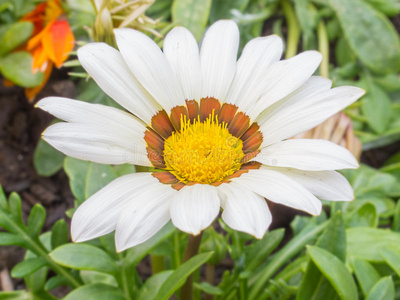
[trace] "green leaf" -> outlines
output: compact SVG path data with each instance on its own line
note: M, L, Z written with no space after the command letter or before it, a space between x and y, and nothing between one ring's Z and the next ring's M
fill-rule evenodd
M57 221L54 225L52 229L51 242L52 249L55 249L60 246L67 243L68 241L69 235L69 231L68 226L65 221L66 220L62 219Z
M382 256L388 265L395 271L398 276L400 276L400 251L396 251L393 249L386 247L382 247L384 248L379 249L379 251Z
M85 284L100 283L113 286L118 286L118 284L114 276L108 274L95 271L84 270L80 270L80 275L82 279Z
M358 294L356 285L353 278L342 262L335 256L329 252L323 249L319 248L315 246L308 246L307 251L310 256L312 260L319 269L323 274L329 281L335 289L339 296L343 300L347 300L358 299Z
M355 274L362 291L365 297L368 295L372 287L379 281L380 277L379 273L377 271L371 264L364 260L360 259L352 259L351 263Z
M279 229L267 233L262 240L255 242L253 246L246 248L246 263L245 270L250 272L255 270L263 260L267 258L267 257L279 244L283 238L285 231L284 229Z
M74 290L65 297L64 300L75 300L79 299L92 300L126 300L125 296L121 290L115 287L103 284L96 283L98 284L85 285Z
M30 88L38 86L41 84L44 78L44 73L40 72L33 74L31 69L32 63L32 57L28 52L22 51L11 53L5 56L0 59L0 71L3 75L3 76L16 84L26 88Z
M194 0L174 0L172 6L171 10L172 16L172 22L176 23L185 27L192 32L197 41L200 40L206 27L210 11L211 5L212 0L204 0L200 1Z
M23 225L22 215L21 204L21 199L19 195L16 193L14 192L10 194L9 199L9 209L12 216L15 221L19 224Z
M369 296L365 299L368 300L394 300L395 298L395 289L394 284L392 279L389 275L388 277L384 277L375 284L368 295Z
M28 234L34 238L35 237L39 235L42 228L44 224L46 217L46 212L44 208L41 204L35 204L32 209L29 216L28 222L28 226L27 231L28 229Z
M156 274L147 279L145 283L141 288L138 293L137 300L154 300L157 293L160 288L164 283L171 275L174 271L172 270L167 270L169 271L164 271Z
M113 168L109 165L100 164L94 163L90 163L87 173L85 191L85 198L88 198L105 186L112 181L117 178L116 174Z
M213 254L213 252L207 252L209 253L204 253L196 255L180 266L173 272L163 284L158 291L154 299L157 300L166 300L185 283L186 279L197 269L202 265L208 261Z
M19 263L12 269L11 274L14 278L22 278L33 273L41 268L47 264L45 258L41 257L37 257L35 258L30 258L23 261Z
M59 247L54 250L48 255L60 265L74 269L83 270L90 270L107 273L112 275L116 275L119 269L117 265L113 259L104 251L94 246L89 245L85 244L67 244Z
M69 157L66 157L64 163L64 170L68 176L71 190L74 196L79 202L83 202L85 199L85 185L87 173L89 168L90 162L84 161Z
M25 245L25 240L21 236L14 234L10 233L0 232L0 246L2 246L15 245L24 247Z
M363 98L362 110L364 114L368 121L369 126L377 133L383 133L388 127L390 121L391 115L391 101L387 94L377 85L371 79L368 74L367 77L365 87L367 88L367 92Z
M331 298L334 299L337 295L332 285L323 275L313 261L310 261L304 275L297 294L297 299L322 299L326 300ZM342 216L339 210L331 219L328 225L319 239L316 244L320 248L327 250L333 254L342 261L345 262L346 252L346 236Z
M8 210L8 205L6 197L3 190L2 186L0 184L0 209L7 210Z
M175 231L175 228L170 221L158 232L151 238L147 241L141 244L131 248L127 250L127 253L125 259L127 266L132 267L136 266L149 252L166 239Z
M23 43L29 38L32 33L33 29L33 24L30 22L20 21L9 26L5 33L0 37L0 57L8 53Z
M397 201L395 209L394 218L393 220L392 229L397 232L400 232L400 201Z
M197 289L210 295L223 295L224 293L224 291L220 288L218 286L214 286L207 282L199 282L201 283L195 282L193 285L195 289Z
M13 291L11 292L0 292L0 300L33 300L33 296L28 292L26 291Z
M62 276L53 276L55 277L51 277L45 284L44 289L47 291L49 291L58 287L65 285L69 285L69 282Z
M53 175L59 171L62 167L64 162L65 155L51 146L45 141L42 139L40 139L35 150L34 155L34 164L36 171L39 175L47 177Z
M379 219L378 213L377 213L375 205L370 202L367 202L354 211L350 214L346 216L346 227L377 227Z
M366 0L367 2L377 10L391 17L395 16L400 13L400 1L398 0Z
M373 71L380 74L395 73L400 69L400 41L395 29L388 19L378 11L374 10L371 6L360 0L329 0L330 4L335 11L340 23L345 36L351 47L362 63Z
M236 9L243 12L246 7L249 3L251 1L247 0L214 0L211 7L210 14L209 23L213 23L221 19L231 19L232 17L231 10Z
M350 228L346 230L347 242L347 252L348 258L354 257L374 262L384 262L384 260L379 252L382 247L387 247L400 251L400 234L389 230L363 227L356 227L354 228Z
M118 177L129 174L134 173L136 172L136 168L135 165L129 164L121 164L123 165L119 165L113 166L115 172Z

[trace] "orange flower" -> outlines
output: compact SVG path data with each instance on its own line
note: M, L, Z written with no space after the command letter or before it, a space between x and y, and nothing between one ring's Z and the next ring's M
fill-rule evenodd
M42 89L49 79L54 64L58 69L68 57L74 46L74 37L61 5L60 0L48 0L36 6L34 10L23 17L22 20L32 22L34 26L33 34L26 46L26 50L32 54L33 59L32 72L34 73L39 70L45 73L43 82L37 87L25 89L25 93L29 101L33 101L35 97Z

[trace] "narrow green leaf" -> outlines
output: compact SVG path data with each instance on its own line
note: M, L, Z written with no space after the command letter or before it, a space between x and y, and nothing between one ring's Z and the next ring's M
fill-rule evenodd
M52 229L51 242L52 249L55 249L60 246L67 243L68 241L69 235L69 231L68 226L65 221L66 220L62 219L57 221L54 225Z
M365 297L367 296L374 285L379 281L381 277L377 271L371 264L364 260L360 259L353 259L351 263L355 274L362 291Z
M8 206L7 199L4 193L2 186L0 184L0 209L7 210L8 210Z
M51 277L45 284L44 289L47 291L49 291L56 288L64 285L68 286L69 284L69 282L62 276L53 276L55 277Z
M400 201L397 201L395 209L394 216L393 220L392 229L397 232L400 232Z
M298 291L296 299L300 300L315 299L323 299L325 300L337 298L337 293L331 284L311 259L309 262ZM333 254L343 262L345 261L346 255L346 235L342 216L339 210L330 220L328 225L319 239L316 244L318 247L326 250Z
M250 249L246 255L246 263L245 270L250 272L255 270L260 264L279 244L283 238L285 230L283 229L279 229L267 233L262 240L255 242L253 246L246 249Z
M34 158L33 162L37 173L42 176L51 176L58 172L62 167L65 159L65 155L51 146L45 141L42 139L40 139L36 147L34 154Z
M14 234L10 233L0 232L0 246L2 246L15 245L24 247L25 245L25 241L21 236Z
M11 214L13 218L17 223L22 225L23 223L22 217L21 200L20 196L16 193L14 192L10 194L9 199L9 209Z
M38 71L34 75L31 70L32 62L32 57L28 52L24 51L20 51L18 52L13 52L5 56L0 59L0 71L3 75L3 76L16 84L26 88L29 88L39 86L42 82L44 78L44 73Z
M388 265L395 271L398 276L400 276L400 252L388 247L384 247L378 250Z
M0 57L8 53L20 45L28 39L32 33L33 29L33 24L30 22L21 21L11 25L4 34L0 37Z
M214 286L207 282L199 282L201 283L195 282L193 285L195 289L197 289L210 295L223 295L224 293L224 291L220 288L218 286Z
M33 273L43 267L47 264L46 260L42 257L37 257L35 258L30 258L23 261L17 264L11 271L11 275L15 278L22 278Z
M68 176L71 190L74 196L79 202L83 202L85 199L85 189L86 179L90 163L91 162L84 161L69 157L66 157L64 161L64 170Z
M113 168L109 165L99 164L95 163L91 163L89 166L86 179L85 194L85 198L88 198L105 186L112 181L117 178L116 174Z
M389 275L388 277L384 277L377 282L372 288L366 299L367 300L394 300L395 298L395 289L394 284L392 279Z
M364 0L366 1L377 10L391 17L395 16L400 13L400 1L398 0Z
M115 287L103 284L97 284L86 285L78 288L74 290L65 297L64 300L75 300L79 299L92 300L126 300L125 296L121 290Z
M329 0L330 4L335 11L340 23L345 36L351 47L361 61L369 68L373 71L380 74L393 73L397 73L400 68L400 41L395 29L386 16L375 10L371 6L360 0ZM379 45L379 51L377 51L377 45Z
M115 276L118 272L118 267L114 260L104 251L94 246L89 245L85 244L67 244L59 247L54 250L49 254L51 258L61 265L67 267L74 269L83 270L91 270L108 273Z
M195 37L197 41L200 41L204 31L207 24L211 6L211 0L204 0L200 1L194 0L174 0L172 6L171 10L172 16L172 22L176 23L185 27L191 31Z
M209 253L204 253L196 255L180 266L174 271L162 285L154 299L157 300L167 300L176 291L184 284L188 276L189 276L197 269L202 265L208 261L213 254L213 252L207 252Z
M25 291L13 291L11 292L0 292L0 300L33 300L33 296L29 292Z
M28 226L27 230L29 235L34 238L39 235L40 232L44 224L46 216L46 212L44 208L41 204L35 204L32 209L29 216L28 222Z
M354 228L350 228L346 230L347 242L347 253L348 257L360 258L368 261L377 262L385 262L379 251L383 247L388 247L394 250L400 251L400 234L389 230L363 227L356 227Z
M86 284L100 283L117 287L118 285L117 280L113 276L108 274L95 271L83 270L79 271L80 275L85 285Z
M147 279L145 283L141 288L138 293L137 300L151 300L155 299L155 297L158 291L164 283L171 275L174 271L170 270L166 271L164 271L156 274Z
M325 250L314 246L308 246L307 251L311 258L315 264L324 275L330 282L335 289L339 296L343 300L347 300L358 299L358 294L356 285L353 278L345 266L337 257Z

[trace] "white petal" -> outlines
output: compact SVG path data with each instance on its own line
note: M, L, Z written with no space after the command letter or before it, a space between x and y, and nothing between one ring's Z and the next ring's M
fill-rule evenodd
M145 190L156 183L160 184L158 180L149 173L136 173L123 176L116 179L96 193L79 206L72 218L71 227L71 234L74 242L81 242L95 238L109 233L115 230L118 218L125 209L127 203L133 200Z
M237 25L233 21L221 20L214 23L207 31L203 40L200 53L202 85L202 97L213 97L222 101L224 100L235 74L237 54L239 42L239 31Z
M250 190L268 199L268 200L307 212L313 215L317 215L321 213L322 206L321 202L303 186L283 174L276 171L263 169L258 169L256 170L249 170L249 172L244 174L237 178L233 178L232 181L237 183Z
M114 30L118 46L123 58L131 71L148 92L157 100L168 113L175 106L185 104L185 99L179 85L178 81L160 48L146 35L133 29L124 28Z
M237 63L237 70L225 101L234 104L239 107L240 110L246 112L263 94L265 85L264 78L266 73L271 64L278 61L282 54L283 43L280 37L273 34L272 36L255 38L248 42L244 48L241 56Z
M57 123L44 130L43 137L50 145L67 155L76 158L106 164L118 164L129 163L147 166L152 166L147 156L147 152L142 138L134 131L127 129L121 129L117 130L112 127L102 127L95 124Z
M159 231L170 219L169 211L170 207L171 197L177 193L179 193L170 186L158 182L154 182L154 184L148 186L144 190L128 203L124 211L120 217L117 224L115 238L117 251L119 252L142 243L146 241Z
M120 53L115 49L103 43L90 43L78 49L78 56L81 63L85 69L102 89L112 98L122 106L137 116L149 125L151 118L162 108L150 95L144 88L130 71Z
M211 224L218 214L220 206L220 201L215 187L203 184L195 184L192 186L184 186L171 201L170 214L171 219L174 225L182 231L196 235Z
M262 147L294 136L310 129L321 123L334 114L343 109L358 99L366 92L361 89L356 87L342 86L326 91L313 96L307 97L300 101L295 102L290 100L290 105L283 102L282 106L278 106L272 113L260 126L263 133L263 142Z
M262 166L262 168L271 169L279 172L289 177L302 185L317 197L324 200L337 201L350 201L354 199L354 193L352 187L343 175L335 171L305 171L293 169L269 167L270 166Z
M176 27L168 33L164 41L163 47L164 53L181 87L184 98L190 100L194 99L199 101L201 94L201 76L199 52L198 45L193 35L186 29L182 27Z
M223 184L217 187L218 191L224 193L226 196L226 201L222 202L221 203L224 210L222 214L222 218L232 229L248 233L255 236L257 238L262 238L272 221L272 217L265 199L253 192L233 182L227 184Z
M248 113L252 120L259 115L262 111L289 94L298 88L308 80L320 64L322 58L321 54L315 51L306 51L286 60L280 61L272 65L268 70L263 79L264 92L262 97L257 102L253 109Z
M284 167L312 171L332 170L343 169L350 169L358 167L358 163L355 157L345 148L326 140L312 139L291 139L274 144L262 149L261 151L254 160L264 164L279 167Z
M332 85L332 81L324 77L320 76L313 76L306 81L303 85L287 96L279 101L270 106L266 109L257 117L256 121L258 124L262 124L269 118L270 118L279 111L284 109L289 108L293 105L297 105L302 101L308 101L306 100L330 89Z
M124 130L128 129L138 133L142 138L146 129L146 125L134 116L121 110L111 107L99 104L93 104L82 101L80 101L59 97L48 97L39 101L36 106L65 121L73 123L86 124L91 124L104 127L105 128L114 128L118 130Z

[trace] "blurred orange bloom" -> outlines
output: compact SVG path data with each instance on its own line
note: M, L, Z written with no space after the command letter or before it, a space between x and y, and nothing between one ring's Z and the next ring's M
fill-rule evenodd
M25 89L25 93L29 101L33 101L35 97L42 89L49 79L54 64L58 69L68 57L70 52L73 50L75 40L71 29L64 13L60 0L49 0L36 6L34 10L23 17L22 20L32 22L34 26L34 30L32 36L26 46L26 50L32 54L33 59L32 72L34 73L39 70L45 73L44 81L37 87Z

